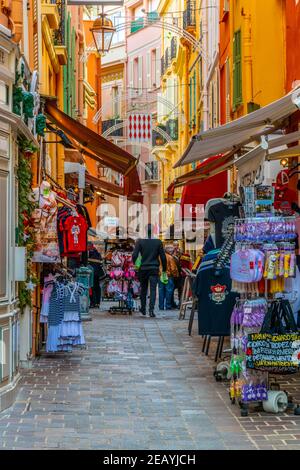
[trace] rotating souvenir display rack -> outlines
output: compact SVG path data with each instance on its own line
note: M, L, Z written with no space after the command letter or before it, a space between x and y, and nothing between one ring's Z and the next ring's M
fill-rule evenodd
M255 349L255 338L260 339L267 330L267 321L274 313L284 312L286 324L290 321L293 325L290 331L297 331L290 314L291 310L286 295L291 293L288 281L296 276L296 263L295 246L296 230L295 217L287 217L271 215L263 216L259 215L235 220L234 230L235 250L231 258L231 268L232 290L239 293L240 297L237 301L231 317L231 339L232 355L230 365L231 382L230 387L230 399L233 404L237 402L240 406L242 416L247 416L250 404L262 406L264 411L276 413L285 411L292 401L286 392L280 390L279 384L270 380L271 368L258 366L259 362L252 361L254 351L269 355L268 348ZM275 373L280 374L282 357L280 355L282 350L278 348L278 356L274 357L274 363L279 364ZM266 334L266 338L270 339L270 335Z
M109 279L106 287L107 299L119 302L117 306L112 306L109 310L111 314L122 313L131 315L134 310L136 310L136 304L135 299L139 293L139 284L132 260L132 253L121 249L116 249L112 254L111 260L108 266L108 272Z

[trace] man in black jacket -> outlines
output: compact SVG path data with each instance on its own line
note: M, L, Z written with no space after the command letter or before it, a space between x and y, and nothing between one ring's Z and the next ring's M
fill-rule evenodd
M165 272L167 267L167 260L161 240L152 238L152 227L150 223L146 228L148 238L142 239L138 239L135 245L132 257L134 263L135 263L140 253L141 257L141 265L139 273L139 278L141 285L141 308L140 310L143 315L146 315L146 303L148 288L148 284L150 284L150 292L149 313L150 317L155 317L154 309L156 298L156 290L159 278L159 268L160 264L159 259L161 260L163 273Z

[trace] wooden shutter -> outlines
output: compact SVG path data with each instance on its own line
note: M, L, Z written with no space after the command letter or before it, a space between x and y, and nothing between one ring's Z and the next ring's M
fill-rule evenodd
M233 104L235 108L242 103L242 67L241 58L242 60L241 53L241 31L239 30L234 33L233 50Z
M192 128L193 110L193 102L192 98L193 88L192 78L190 78L189 81L189 127Z
M152 82L151 65L152 65L151 61L151 57L152 51L148 51L146 57L146 69L147 81L147 85L146 85L148 90L152 89Z
M138 83L139 95L142 95L143 93L143 56L139 56L138 61Z

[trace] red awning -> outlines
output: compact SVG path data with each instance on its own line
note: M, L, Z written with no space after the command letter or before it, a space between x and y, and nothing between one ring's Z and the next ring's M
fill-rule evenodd
M225 170L208 179L203 179L199 181L189 181L184 187L182 192L181 203L182 208L186 205L192 205L192 211L194 211L197 205L206 204L209 199L218 197L222 197L227 190L227 174ZM220 156L215 156L198 165L196 170L202 174L218 167L223 164L224 157Z

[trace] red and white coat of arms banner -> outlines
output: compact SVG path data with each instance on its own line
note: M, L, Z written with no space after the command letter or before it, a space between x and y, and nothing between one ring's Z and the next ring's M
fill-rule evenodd
M132 142L147 142L151 141L152 137L152 117L151 113L145 114L135 113L129 115L128 122L128 140Z

